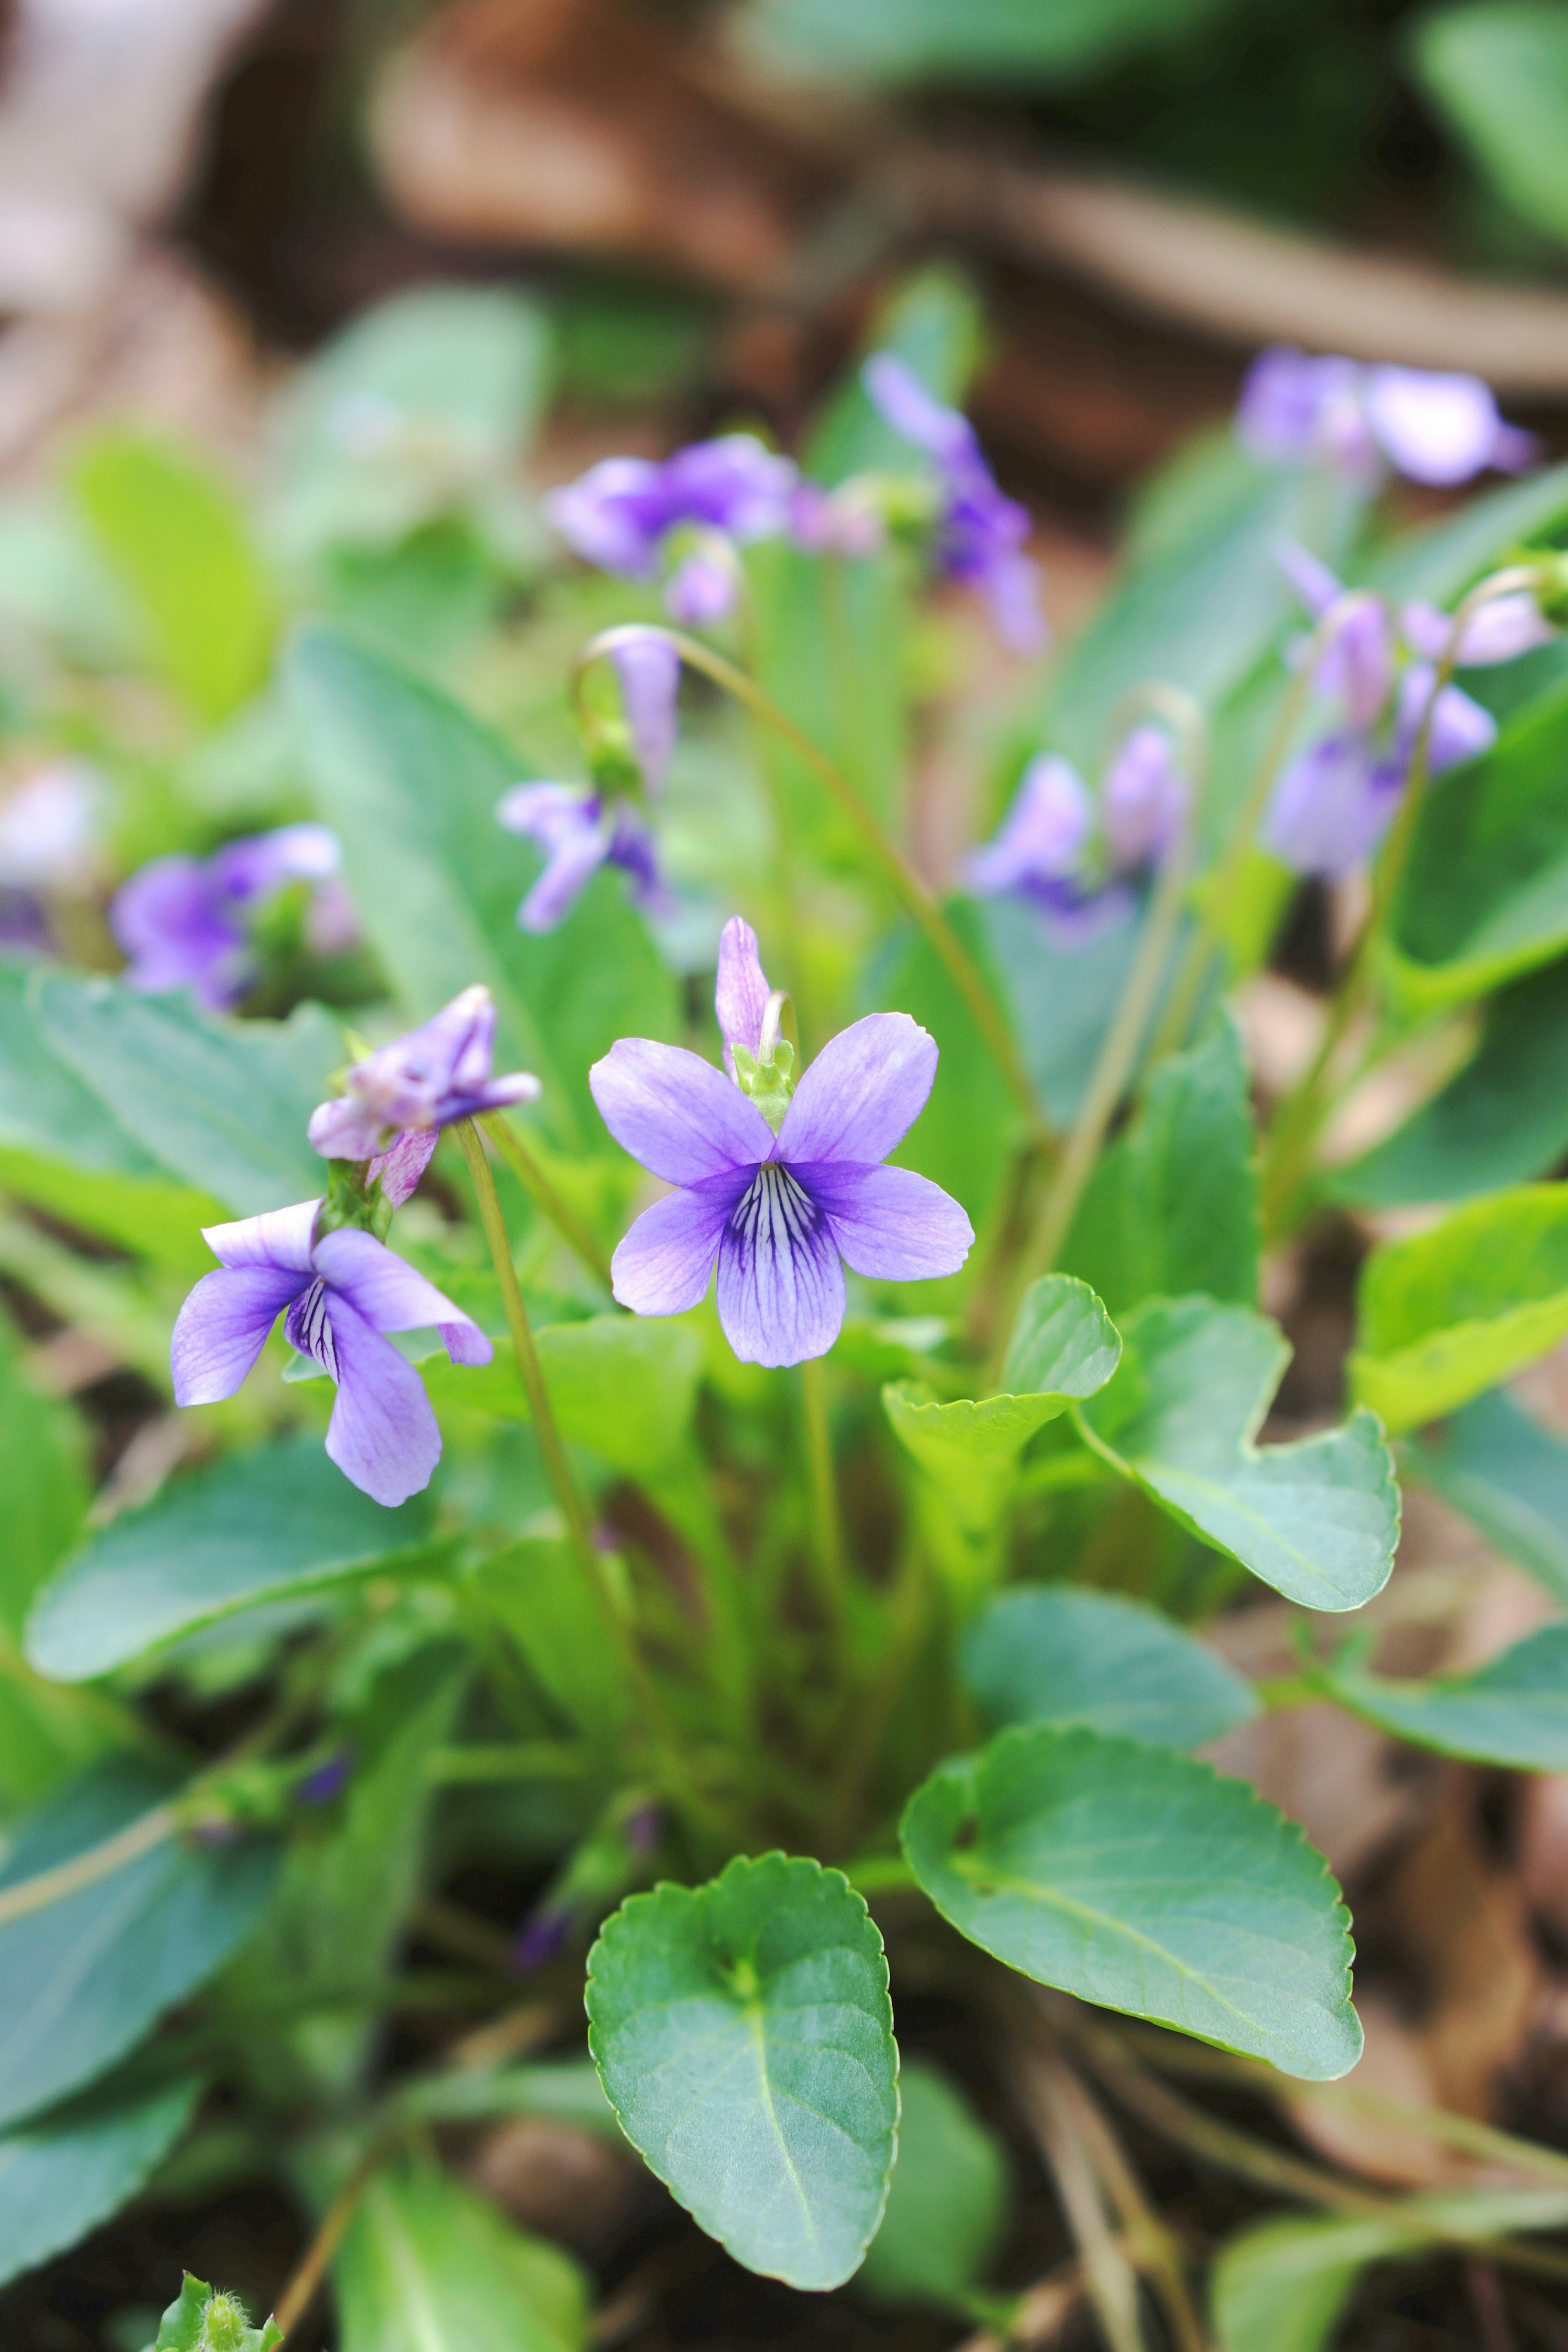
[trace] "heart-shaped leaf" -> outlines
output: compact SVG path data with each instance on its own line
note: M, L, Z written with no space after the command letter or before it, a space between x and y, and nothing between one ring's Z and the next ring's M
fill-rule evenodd
M1394 1680L1373 1673L1351 1660L1326 1668L1327 1689L1342 1705L1401 1738L1456 1757L1521 1769L1559 1772L1568 1770L1568 1622L1542 1626L1481 1668L1467 1675L1420 1680Z
M1260 1451L1253 1441L1289 1360L1289 1349L1272 1322L1247 1308L1191 1298L1150 1302L1123 1321L1124 1359L1113 1381L1077 1416L1091 1444L1186 1527L1292 1600L1324 1612L1360 1608L1387 1582L1398 1534L1399 1503L1391 1458L1375 1417L1363 1408L1342 1428Z
M1153 1611L1115 1595L1057 1587L1035 1587L1005 1592L992 1601L964 1635L960 1658L962 1677L992 1728L1022 1722L1079 1724L1098 1731L1188 1750L1219 1738L1258 1712L1251 1686L1215 1652Z
M694 1889L668 1885L630 1898L607 1923L589 1958L590 2047L624 2132L698 2222L748 2267L810 2291L836 2287L855 2271L881 2218L896 2147L898 2063L881 1936L846 1878L813 1861L777 1854L734 1859L716 1880Z
M999 1733L981 1753L942 1765L912 1797L901 1823L904 1853L934 1906L966 1937L1021 1973L1098 2004L1155 2021L1268 2062L1301 2080L1334 2080L1356 2063L1363 2037L1350 2000L1351 1941L1347 1916L1327 1865L1298 1829L1246 1785L1167 1750L1075 1728L1026 1724Z

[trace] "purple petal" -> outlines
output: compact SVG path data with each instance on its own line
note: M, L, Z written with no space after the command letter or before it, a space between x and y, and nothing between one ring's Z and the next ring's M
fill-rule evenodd
M342 1297L329 1293L327 1305L337 1366L338 1395L325 1441L326 1453L356 1486L384 1506L394 1507L426 1486L442 1451L437 1420L418 1373L390 1342L373 1330Z
M665 585L664 605L671 619L683 628L699 629L711 626L727 618L736 603L739 583L734 560L726 561L710 545L689 553L677 566Z
M770 989L761 966L756 934L738 915L727 922L720 939L715 994L715 1012L723 1044L725 1066L733 1076L732 1045L740 1044L754 1055L758 1050Z
M1093 804L1087 787L1069 762L1057 754L1041 754L1028 764L1006 816L994 842L973 853L969 861L969 877L975 888L989 894L1013 889L1031 880L1064 878L1077 865L1093 823Z
M503 795L496 809L497 820L509 830L535 839L546 852L547 864L519 908L519 927L541 934L557 927L611 848L610 828L603 821L600 797L558 782L515 786Z
M948 1276L961 1269L975 1237L969 1219L960 1204L929 1179L900 1168L838 1161L795 1166L793 1171L826 1217L841 1256L857 1274L889 1280L917 1280Z
M1437 695L1430 720L1427 741L1428 770L1434 775L1489 750L1499 733L1496 719L1458 688L1449 683ZM1407 764L1432 694L1436 674L1431 665L1416 664L1407 669L1402 681L1395 739L1396 758Z
M1264 846L1297 873L1331 878L1343 875L1368 856L1385 828L1405 784L1405 762L1379 761L1366 739L1356 732L1327 737L1294 759L1281 774L1260 835Z
M761 1112L721 1071L686 1050L642 1039L622 1039L589 1071L590 1088L609 1130L620 1146L651 1172L674 1185L689 1187L737 1168L752 1167L773 1156L775 1138Z
M183 1305L174 1329L171 1358L175 1402L182 1406L217 1402L235 1394L254 1366L278 1315L309 1283L309 1274L259 1263L235 1269L220 1268L200 1278Z
M899 436L946 462L965 455L975 446L973 430L963 415L936 400L900 357L890 352L881 352L866 360L860 373L862 386L886 421Z
M633 901L649 915L669 916L676 905L662 874L653 836L630 802L621 801L616 806L605 859L631 877Z
M1275 549L1276 559L1300 597L1315 617L1321 617L1345 592L1343 584L1325 563L1294 540L1285 539Z
M203 1229L203 1236L222 1265L230 1268L253 1265L279 1267L307 1276L312 1273L311 1237L321 1201L318 1198L247 1219Z
M465 991L422 1026L363 1058L348 1074L343 1101L317 1108L307 1131L313 1147L330 1157L365 1159L378 1151L390 1136L408 1128L434 1129L485 1109L539 1096L539 1082L529 1073L516 1073L496 1079L489 1074L497 1015L487 988L478 984Z
M190 986L204 1005L222 1010L242 993L253 970L249 950L208 868L184 856L153 859L122 886L110 907L110 923L117 941L131 961L126 982L141 992L155 992Z
M774 453L752 434L736 433L687 446L667 461L662 470L661 490L668 520L703 523L743 543L782 533L787 526L797 472L792 461Z
M1375 463L1375 454L1365 422L1363 401L1363 371L1347 358L1311 355L1280 345L1261 352L1244 380L1236 418L1237 436L1251 454L1264 463L1306 463L1325 455L1335 458L1351 471L1365 471Z
M342 1227L319 1240L313 1252L315 1265L336 1296L345 1298L373 1330L381 1332L438 1328L453 1361L472 1364L489 1362L493 1347L476 1323L423 1276L365 1231Z
M210 866L220 890L228 898L244 902L266 897L292 880L322 880L336 874L342 862L338 837L325 826L302 822L233 842L218 852Z
M1132 730L1119 747L1104 775L1101 791L1104 829L1114 866L1123 871L1162 856L1180 826L1188 793L1168 739L1161 728L1145 724Z
M1006 551L988 564L979 578L999 636L1009 650L1026 657L1041 652L1049 641L1050 631L1040 604L1041 569L1034 560L1016 551Z
M598 463L574 482L547 493L540 503L546 517L576 554L603 570L635 577L647 577L654 569L658 542L668 522L662 483L662 469L650 460L613 457Z
M937 1072L938 1049L933 1038L910 1017L898 1012L868 1015L831 1039L805 1070L784 1119L775 1156L790 1163L843 1160L864 1164L880 1160L898 1144L925 1105Z
M611 660L619 682L625 715L634 751L648 794L657 795L664 786L676 743L680 663L679 653L665 636L650 629L623 637L612 649Z
M1459 637L1456 659L1458 667L1489 666L1507 662L1553 640L1557 633L1542 614L1533 595L1523 590L1483 604L1469 616ZM1428 661L1438 662L1446 656L1454 627L1454 616L1426 603L1406 605L1402 615L1403 635L1412 649Z
M652 1205L636 1220L616 1251L612 1262L613 1292L617 1302L638 1315L659 1316L680 1313L699 1304L706 1293L723 1228L750 1177L743 1168L710 1180L699 1187L676 1191Z
M536 935L552 931L568 914L589 880L608 855L609 843L597 829L557 848L518 908L518 926Z
M437 1146L437 1129L405 1129L386 1150L372 1158L366 1172L366 1189L379 1181L384 1197L398 1209L413 1195Z
M1363 730L1372 729L1386 706L1394 673L1394 639L1390 617L1381 603L1368 603L1342 611L1319 662L1317 683L1322 693L1342 699L1352 726Z
M725 1223L720 1240L717 1303L720 1324L738 1360L776 1368L825 1354L838 1335L845 1309L845 1285L839 1256L826 1219L786 1169L774 1162L761 1167Z
M1475 376L1383 366L1371 370L1365 399L1374 436L1394 465L1412 478L1436 486L1463 482L1491 463L1501 428L1493 395L1486 384Z

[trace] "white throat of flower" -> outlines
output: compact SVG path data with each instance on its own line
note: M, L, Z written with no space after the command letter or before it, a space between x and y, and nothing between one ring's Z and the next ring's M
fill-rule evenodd
M736 1079L741 1090L754 1102L775 1133L780 1129L794 1090L795 1047L780 1034L782 1013L787 992L774 990L767 998L756 1053L737 1043L731 1047Z

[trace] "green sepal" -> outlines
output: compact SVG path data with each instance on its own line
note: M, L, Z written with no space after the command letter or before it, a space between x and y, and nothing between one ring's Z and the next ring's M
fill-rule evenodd
M186 2273L179 2294L163 2314L153 2352L272 2352L285 2341L276 2321L269 2317L260 2328L250 2326L243 2305L232 2294L216 2290Z
M385 1196L379 1178L367 1186L366 1178L369 1163L334 1159L328 1162L329 1175L327 1192L316 1219L315 1236L345 1228L366 1230L377 1240L384 1243L395 1212L395 1204Z

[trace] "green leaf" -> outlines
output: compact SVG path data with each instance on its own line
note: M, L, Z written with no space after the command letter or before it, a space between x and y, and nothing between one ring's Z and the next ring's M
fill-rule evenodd
M1397 1003L1412 1018L1422 1018L1481 997L1503 982L1559 957L1568 946L1568 812L1560 785L1568 750L1568 681L1563 681L1505 722L1491 751L1435 779L1422 804L1393 922L1385 969Z
M626 1723L631 1699L621 1652L605 1636L604 1615L573 1546L552 1538L524 1537L482 1561L471 1573L471 1588L520 1649L531 1674L552 1702L595 1741L612 1738Z
M1025 1068L1051 1120L1060 1128L1070 1124L1080 1109L1108 1028L1130 972L1141 926L1136 909L1110 910L1085 940L1060 940L1040 921L1038 912L1017 896L1005 895L983 901L977 925L990 967L1001 976L1003 1001L1010 1005ZM965 1140L961 1111L952 1150L961 1151ZM1005 1099L998 1076L992 1087ZM973 1131L966 1139L973 1150Z
M689 1436L702 1356L701 1338L689 1321L615 1314L550 1325L537 1334L538 1351L552 1405L567 1442L587 1446L626 1477L656 1483L669 1474Z
M74 494L103 557L144 613L166 678L196 716L210 724L226 718L260 687L266 676L275 626L274 597L249 538L242 513L226 485L187 455L163 443L129 434L102 435L79 455L70 477Z
M531 1068L546 1084L542 1111L561 1140L580 1149L602 1139L603 1127L587 1088L587 1069L620 1034L670 1038L678 1032L673 983L616 874L600 872L565 923L543 938L519 930L516 909L539 868L538 851L499 826L495 803L528 766L439 688L404 663L344 628L312 625L296 635L284 669L289 701L321 814L342 840L347 883L376 954L409 1014L425 1019L475 981L489 986L498 1008L497 1066Z
M1466 2242L1532 2228L1551 2229L1568 2217L1568 2199L1560 2189L1500 2189L1440 2192L1407 2198L1384 2215L1289 2216L1256 2223L1231 2239L1219 2253L1213 2279L1213 2311L1219 2352L1324 2352L1358 2273L1371 2262L1409 2252L1434 2242Z
M1010 2173L1005 2147L942 2070L918 2059L901 2066L898 2155L883 2218L856 2279L857 2288L880 2300L919 2299L966 2308L965 2299L982 2277L1006 2228Z
M582 2352L587 2342L588 2284L578 2264L562 2251L511 2227L484 2199L428 2162L405 2160L377 2172L363 2193L332 2268L342 2352Z
M1568 118L1568 23L1561 7L1546 0L1486 0L1486 5L1442 9L1416 22L1412 45L1413 60L1425 90L1486 178L1524 220L1563 243L1568 243L1568 165L1563 135Z
M1055 1587L1029 1587L998 1595L965 1633L960 1653L961 1677L993 1729L1022 1721L1082 1725L1098 1731L1185 1750L1206 1745L1257 1714L1258 1706L1250 1685L1215 1652L1152 1610L1111 1594Z
M282 2334L271 2317L259 2327L249 2326L245 2306L237 2296L184 2273L179 2296L164 2311L153 2352L272 2352L284 2342Z
M903 1849L920 1884L940 1912L968 1938L1033 1979L1268 2062L1300 2080L1335 2080L1356 2063L1362 2036L1349 1997L1352 1948L1346 1914L1326 1864L1300 1831L1246 1785L1167 1750L1079 1728L1031 1724L1003 1730L978 1754L942 1765L911 1798L902 1822Z
M716 1880L694 1889L668 1885L630 1898L606 1924L589 1958L590 2048L624 2131L679 2200L740 2263L803 2290L837 2286L855 2271L881 2218L895 2151L898 2061L881 1937L841 1873L774 1853L755 1860L737 1856Z
M1502 562L1523 542L1551 544L1568 518L1568 464L1539 469L1470 499L1442 520L1403 533L1382 549L1364 574L1365 582L1395 601L1422 598L1448 608L1488 571Z
M1136 1118L1100 1161L1059 1255L1060 1265L1090 1283L1114 1314L1149 1297L1202 1295L1251 1306L1257 1303L1260 1228L1249 1076L1238 1034L1229 1019L1221 1015L1198 1045L1159 1064Z
M1347 1362L1352 1393L1380 1412L1390 1430L1403 1432L1461 1405L1553 1347L1568 1331L1568 1185L1519 1187L1463 1207L1422 1234L1375 1246L1363 1265L1359 1286L1357 1343Z
M961 1202L978 1232L983 1230L1008 1164L1016 1116L1009 1092L973 1015L927 940L911 927L898 935L877 975L876 1000L881 1009L905 1011L931 1034L939 1045L939 1063L931 1096L920 1118L893 1154L894 1162L925 1175ZM986 949L982 919L973 902L958 899L945 909L963 942L986 972L996 970Z
M244 1217L321 1193L325 1165L306 1141L305 1127L345 1054L342 1030L319 1006L302 1005L285 1022L226 1021L205 1013L186 995L146 997L115 981L63 976L42 978L36 995L39 1029L51 1052L97 1098L128 1136L171 1175Z
M275 1874L275 1853L260 1841L203 1848L171 1836L53 1900L0 1923L0 2124L28 2116L95 2078L139 2041L165 2011L195 1991L251 1933L270 1895ZM52 1800L22 1826L0 1866L0 1894L99 1846L177 1793L173 1782L149 1767L126 1761L98 1768Z
M1549 1174L1568 1150L1568 961L1524 978L1491 999L1475 1055L1438 1093L1384 1142L1333 1174L1326 1189L1337 1201L1370 1208L1458 1200Z
M1105 1385L1116 1369L1121 1343L1103 1307L1085 1283L1053 1274L1032 1284L1022 1303L1001 1376L1008 1391L977 1401L928 1402L915 1382L885 1386L882 1401L896 1435L944 1493L966 1532L982 1537L992 1528L1013 1494L1019 1454L1041 1427Z
M1373 1414L1359 1409L1342 1427L1287 1444L1258 1448L1255 1438L1289 1360L1289 1349L1272 1322L1247 1308L1191 1298L1148 1302L1122 1321L1122 1365L1101 1396L1077 1411L1080 1427L1098 1451L1194 1534L1302 1605L1331 1612L1361 1607L1387 1582L1398 1534L1399 1503L1391 1458Z
M80 1423L67 1406L46 1395L27 1379L19 1334L0 1309L0 1429L5 1433L0 1451L0 1526L5 1532L0 1552L0 1633L18 1634L33 1595L69 1547L79 1528L88 1499Z
M1531 1417L1513 1398L1500 1389L1478 1398L1422 1440L1408 1439L1401 1449L1402 1462L1425 1484L1471 1521L1489 1542L1525 1569L1559 1601L1568 1605L1568 1444Z
M200 2083L186 2080L133 2097L84 2101L0 2137L0 2285L74 2244L135 2195L186 2128L201 2092Z
M447 2068L408 2084L396 2096L398 2116L435 2125L532 2116L570 2123L610 2140L625 2151L627 2145L591 2059L584 2057L496 2067Z
M957 10L942 0L857 0L853 7L834 6L831 0L752 0L747 30L765 59L781 58L787 68L895 86L931 81L992 86L1004 90L1071 87L1125 56L1187 38L1225 5L1226 0L972 0Z
M88 1681L240 1610L351 1578L405 1567L428 1549L428 1513L420 1499L387 1510L366 1496L326 1457L318 1438L301 1437L226 1458L170 1483L146 1506L122 1514L90 1538L37 1599L27 1629L26 1654L37 1670L61 1682Z
M1393 1680L1375 1674L1350 1659L1331 1662L1325 1670L1325 1688L1341 1705L1400 1738L1452 1756L1521 1770L1568 1771L1568 1623L1555 1623L1538 1630L1482 1667L1466 1675L1418 1680Z

